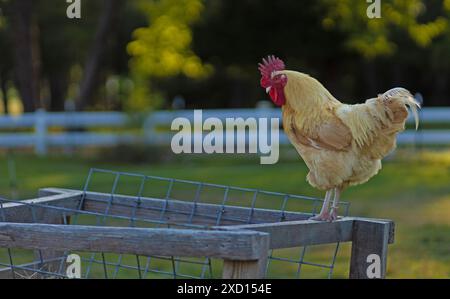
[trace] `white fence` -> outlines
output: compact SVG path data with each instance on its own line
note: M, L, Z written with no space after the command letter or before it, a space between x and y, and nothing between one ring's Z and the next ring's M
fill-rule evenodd
M36 154L45 154L49 147L96 146L112 146L124 143L169 144L173 134L165 130L158 130L158 126L165 126L169 128L173 120L178 117L185 117L193 121L194 114L192 110L162 111L152 112L145 120L141 133L121 133L116 129L126 127L130 120L129 116L125 113L119 112L46 112L41 110L34 113L26 113L19 116L0 116L0 148L13 148L34 147ZM425 130L419 129L418 131L407 130L399 135L398 144L439 145L450 145L450 129L433 129ZM220 118L224 123L226 118L235 118L240 117L246 119L252 117L281 118L281 110L276 108L270 109L239 109L203 110L203 120L210 117ZM425 108L420 111L421 124L450 124L450 107ZM280 132L280 144L285 144L289 142L283 132ZM107 128L108 131L92 131L93 128ZM74 128L83 128L83 131L70 131ZM414 122L411 117L408 122Z

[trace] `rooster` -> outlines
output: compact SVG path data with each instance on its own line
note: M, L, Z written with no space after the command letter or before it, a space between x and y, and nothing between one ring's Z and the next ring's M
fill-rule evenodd
M275 105L282 107L283 128L288 138L304 161L309 169L307 180L311 186L327 192L320 213L309 219L320 221L335 221L338 217L338 206L341 193L345 188L367 182L370 178L377 174L382 167L381 160L396 147L396 135L405 129L405 122L409 114L408 106L413 113L418 128L418 115L417 111L420 106L408 90L401 88L394 88L374 98L366 100L363 104L350 105L342 103L332 96L328 90L317 80L304 73L289 70L285 70L285 63L278 58L271 56L258 65L261 75L261 85L266 91ZM333 204L329 207L333 196Z

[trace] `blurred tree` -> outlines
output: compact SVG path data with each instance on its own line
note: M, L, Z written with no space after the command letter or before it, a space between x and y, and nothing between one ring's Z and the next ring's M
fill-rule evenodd
M426 61L430 70L429 82L426 82L432 86L433 86L433 90L434 98L429 102L432 104L450 105L450 100L449 96L450 92L450 28L446 28L448 29L438 38L433 42L433 46L430 49L430 53ZM444 12L448 21L450 18L450 0L444 0L443 4ZM440 10L439 6L438 10Z
M203 59L212 63L215 69L214 75L206 81L193 84L192 80L178 78L159 83L173 94L185 94L188 106L217 107L232 107L253 106L258 99L266 98L257 83L259 78L255 67L262 57L269 54L275 54L286 60L290 69L297 69L317 77L338 97L350 102L359 101L397 85L402 85L414 91L420 90L425 94L427 104L443 103L448 96L449 88L450 68L438 61L449 61L446 38L448 31L448 10L444 10L450 0L408 1L404 0L382 1L382 19L369 19L366 14L369 2L356 0L290 1L219 0L206 2L203 17L194 27L193 50ZM435 85L441 80L441 92ZM438 70L430 65L441 66Z
M32 11L35 7L35 2L31 0L15 0L13 1L1 1L2 9L10 18L10 35L12 38L14 69L17 86L23 103L24 111L29 112L34 111L40 104L40 59L39 36L39 29L35 18Z
M11 44L10 37L8 33L8 24L6 19L3 14L2 8L0 5L0 58L0 91L2 95L3 105L5 114L8 114L9 110L8 103L8 83L12 78L12 55L10 45Z
M128 46L128 51L132 58L130 64L131 73L135 86L134 91L124 106L130 110L141 110L159 106L162 102L161 95L154 89L150 85L149 79L156 78L172 77L181 74L193 79L206 77L212 70L211 66L203 63L194 53L191 49L192 35L190 25L199 19L203 6L203 0L146 0L137 2L138 7L147 15L149 26L136 29L133 34L133 39Z
M360 100L397 85L424 93L426 104L449 104L450 84L450 0L381 0L381 19L369 19L366 14L369 3L359 0L306 0L302 1L282 0L132 0L99 0L83 1L82 19L68 19L65 14L67 6L65 1L43 0L0 0L0 7L5 15L0 21L0 87L6 90L9 81L16 85L27 111L43 106L52 110L63 110L66 99L77 100L77 109L123 109L141 111L169 104L170 100L181 94L185 98L187 107L253 107L258 100L267 98L259 84L257 64L264 55L275 54L286 60L288 67L308 73L316 77L327 86L334 95L349 102Z
M365 58L364 66L364 72L369 92L374 94L378 89L377 83L381 77L376 75L380 73L375 66L382 65L391 70L397 77L397 82L408 81L417 83L416 78L428 73L435 63L427 60L432 57L440 61L448 61L448 52L444 51L450 46L448 36L450 32L449 15L450 0L381 0L381 18L368 18L367 9L370 4L365 1L353 0L321 0L328 12L326 16L322 21L323 27L327 30L338 30L346 36L344 43L347 48L360 54ZM447 79L440 78L441 85L438 90L431 92L437 95L443 95L444 81L448 83ZM408 68L414 71L415 78L405 72L401 72L399 68ZM383 65L383 59L376 59L380 57L390 57L389 65ZM402 80L399 76L408 76L409 80ZM435 86L434 82L429 82L431 86ZM422 84L425 89L428 85Z
M274 53L287 61L289 68L300 70L316 75L321 72L323 80L339 84L339 74L336 61L344 60L347 55L340 43L341 37L339 32L331 31L327 32L322 29L319 17L326 13L325 9L318 1L312 0L297 1L281 0L274 1L268 0L218 0L205 2L205 10L200 21L193 26L193 49L201 58L213 64L215 70L214 75L207 79L194 84L191 80L179 79L169 87L173 95L184 94L187 100L188 106L215 107L254 107L257 101L267 97L259 86L259 73L257 69L257 65L261 58Z
M126 45L130 40L132 31L137 27L145 24L145 17L134 6L132 2L120 0L114 3L110 1L100 0L84 1L82 7L82 19L68 19L65 14L67 5L64 1L58 2L51 0L40 0L39 8L37 13L41 30L42 66L43 74L48 82L50 94L50 100L47 104L50 109L54 111L63 110L66 99L70 99L70 103L77 102L78 109L121 109L119 99L110 99L105 87L109 77L120 75L127 83L129 57L126 51ZM128 88L122 88L125 92ZM124 92L123 96L128 96Z
M91 102L94 91L98 83L101 59L105 52L108 43L107 42L109 37L114 30L114 25L117 25L116 18L120 10L120 6L123 4L123 0L104 0L104 4L102 8L102 13L99 20L95 36L84 66L83 77L80 86L76 102L77 110L82 110Z
M328 15L324 18L322 22L325 29L331 29L335 27L347 33L348 37L345 44L350 48L358 52L368 59L381 55L389 55L395 52L397 49L395 38L398 31L408 35L416 44L422 47L426 47L430 45L433 40L448 30L448 20L443 16L439 16L422 24L418 18L426 12L426 5L424 0L386 0L380 1L381 5L381 18L369 18L367 14L367 9L370 4L364 1L352 0L322 0L328 9Z
M131 33L133 29L144 24L143 18L136 9L129 9L134 6L127 3L123 10L123 0L108 1L104 0L87 1L82 3L82 19L68 19L66 15L67 2L63 1L46 0L32 1L20 0L24 3L8 0L0 0L0 7L5 13L5 25L0 33L1 53L5 53L2 57L0 64L3 70L9 62L7 52L14 53L13 66L17 86L26 111L32 111L37 106L56 111L63 110L66 97L79 98L78 105L79 109L91 108L97 105L101 109L105 109L105 100L101 93L105 93L102 83L107 81L107 77L111 74L120 74L127 77L128 73L127 63L129 58L126 52L126 46L131 37ZM33 40L29 41L31 30L29 26L34 28ZM123 24L119 27L117 23L119 14ZM31 62L33 72L24 70L30 69ZM36 102L40 95L43 101ZM14 26L17 22L24 26ZM23 56L27 59L18 59Z
M47 79L50 98L46 102L46 108L52 111L60 111L64 110L64 104L67 96L70 79L70 71L73 65L80 64L85 58L86 48L88 47L93 34L90 29L94 26L98 15L99 6L96 1L91 1L87 3L83 3L83 18L79 20L71 20L67 18L65 12L67 5L66 1L61 1L39 0L36 13L38 20L41 33L40 38L42 69L42 75Z

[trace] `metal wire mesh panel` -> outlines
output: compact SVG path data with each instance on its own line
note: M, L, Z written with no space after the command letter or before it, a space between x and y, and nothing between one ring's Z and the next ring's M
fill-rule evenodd
M246 224L271 223L303 219L318 212L322 203L321 199L304 196L176 179L99 169L91 169L82 190L81 198L70 207L58 205L57 201L40 203L29 201L0 200L0 222L11 222L11 205L26 205L28 211L21 221L35 223L43 222L64 225L83 225L109 227L129 227L207 230L215 229L219 226L229 226ZM18 248L0 248L0 273L7 273L15 278L66 278L67 257L72 254L79 254L81 261L83 278L220 278L222 264L220 260L209 258L192 258L169 256L143 256L126 254L70 251L51 253L34 250L25 250ZM303 273L309 274L316 271L315 277L331 277L335 265L340 243L322 246L321 250L326 258L316 261L309 258L318 246L270 250L266 277L303 277ZM344 217L348 215L349 203L341 202L339 207Z

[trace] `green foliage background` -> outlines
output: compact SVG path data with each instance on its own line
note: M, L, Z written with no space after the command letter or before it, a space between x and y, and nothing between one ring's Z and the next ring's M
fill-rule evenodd
M395 86L401 86L424 95L426 106L448 105L450 69L450 0L381 0L381 18L369 19L366 12L370 2L355 0L306 0L302 1L280 0L133 0L123 1L117 22L111 29L96 84L95 95L86 108L90 110L114 110L145 111L157 108L169 108L174 97L181 96L185 99L188 107L205 108L234 107L254 107L256 103L266 97L259 85L259 75L256 67L261 58L270 54L278 55L285 60L288 68L302 71L317 77L337 98L353 103L368 98ZM64 78L69 82L62 87L67 91L66 100L75 100L89 54L89 50L95 39L95 30L104 5L102 0L83 1L82 20L68 20L65 15L66 3L47 0L38 0L34 2L32 14L37 21L39 32L40 62L42 66L40 82L42 97L51 109L62 109L63 105L54 105L51 92L53 77ZM2 0L0 4L0 68L3 80L7 81L10 88L15 88L10 6L11 0Z

